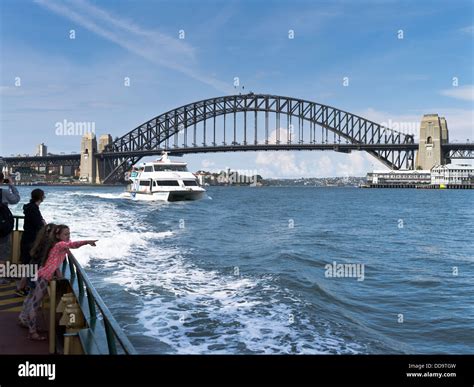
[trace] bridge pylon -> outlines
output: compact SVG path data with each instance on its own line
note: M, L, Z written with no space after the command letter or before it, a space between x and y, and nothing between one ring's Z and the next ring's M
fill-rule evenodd
M442 150L442 145L447 144L449 140L449 136L447 122L444 117L439 117L438 114L427 114L423 116L420 127L419 145L416 160L416 168L418 169L429 170L436 165L443 165L449 163L449 159L446 158Z
M106 163L102 157L96 157L95 160L96 169L95 178L97 184L102 184L107 176L110 172L110 168L108 168L108 163ZM101 153L105 150L108 145L112 143L112 136L109 134L104 134L99 137L98 148L98 152Z
M97 153L103 152L107 145L109 145L112 141L112 137L108 134L100 135L98 144L94 133L87 133L82 137L81 144L80 177L82 181L86 181L93 184L101 184L105 178L107 171L106 164L103 159L97 156Z
M95 183L96 179L96 174L95 161L96 157L95 154L97 151L97 144L96 137L94 133L88 132L82 137L81 144L80 176L81 181L86 181L89 183Z

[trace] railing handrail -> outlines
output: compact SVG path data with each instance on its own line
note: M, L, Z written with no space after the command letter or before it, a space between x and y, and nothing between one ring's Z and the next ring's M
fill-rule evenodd
M108 348L109 346L109 352L116 353L114 342L110 342L114 339L109 336L108 328L111 328L113 335L118 341L126 354L136 354L137 352L119 325L95 288L92 284L84 270L72 253L68 253L67 262L75 268L75 273L77 276L78 284L82 289L78 290L83 292L83 286L85 286L91 319L96 319L95 307L93 306L97 305L103 317L105 331L106 329ZM65 270L63 265L63 275ZM70 279L74 282L74 277Z

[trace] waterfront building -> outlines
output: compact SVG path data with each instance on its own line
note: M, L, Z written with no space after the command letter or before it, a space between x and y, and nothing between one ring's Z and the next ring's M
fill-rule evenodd
M462 185L464 186L469 185L474 185L474 166L469 164L450 164L446 165L437 165L432 168L431 173L431 184L436 185L447 185L445 186Z
M427 185L431 183L431 174L430 170L377 170L367 174L367 183L372 186L397 186L404 187L413 186L419 184L425 184Z
M367 186L375 188L466 188L470 188L474 187L474 166L469 164L449 164L445 165L436 165L430 170L378 170L367 174Z

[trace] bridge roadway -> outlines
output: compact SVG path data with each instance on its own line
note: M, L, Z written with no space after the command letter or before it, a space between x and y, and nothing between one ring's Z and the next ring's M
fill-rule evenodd
M293 151L330 150L338 152L347 153L354 151L381 150L418 150L418 143L404 144L355 144L351 143L347 144L335 144L331 143L327 144L318 143L310 144L295 144L281 143L279 144L223 144L181 147L161 148L137 151L121 151L97 153L98 158L111 158L128 156L143 157L157 155L161 154L165 150L171 154L176 156L188 154L224 152L265 151ZM57 165L78 165L80 162L81 154L69 154L65 155L31 156L22 156L2 157L4 164L17 166L28 165L52 166ZM445 152L450 152L452 158L473 158L474 150L474 143L449 143L442 146Z
M149 150L133 151L126 151L104 152L98 156L108 157L129 156L137 156L142 157L159 154L163 151L167 151L171 155L177 155L203 153L224 152L264 151L295 151L330 150L345 153L349 153L353 150L418 150L418 144L325 144L297 144L281 143L279 144L250 144L210 145L179 147L172 147L167 149L161 148Z

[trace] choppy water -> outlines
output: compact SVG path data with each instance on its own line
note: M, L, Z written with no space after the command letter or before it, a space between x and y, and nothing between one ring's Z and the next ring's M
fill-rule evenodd
M208 189L209 198L198 202L172 203L144 203L119 199L121 188L76 188L46 187L47 198L41 209L46 220L71 225L72 239L99 238L98 248L84 247L74 253L86 268L94 284L139 352L150 353L474 353L474 299L473 192L458 190L367 190L347 188L274 188L212 187ZM364 281L353 278L326 278L325 264L338 263L364 263ZM31 188L21 187L23 205ZM13 212L21 213L19 204Z

